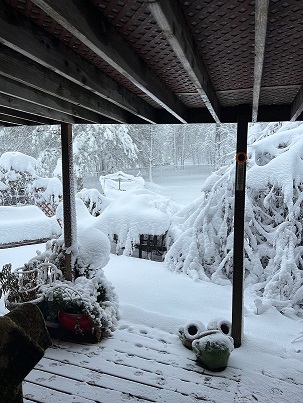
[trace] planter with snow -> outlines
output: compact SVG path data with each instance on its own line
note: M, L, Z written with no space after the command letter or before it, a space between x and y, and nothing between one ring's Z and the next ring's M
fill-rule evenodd
M205 327L203 323L199 321L192 321L183 326L180 326L179 329L178 334L179 332L179 337L184 346L189 349L192 349L192 342L197 339L200 338L205 331Z
M222 332L222 333L226 335L231 336L231 329L232 325L231 322L225 319L215 319L210 322L209 322L207 326L207 330L218 330Z
M205 332L200 338L193 341L192 346L193 350L196 354L197 360L204 368L213 371L222 371L227 367L230 354L234 350L233 340L230 336L224 335L221 331L217 330L211 330Z

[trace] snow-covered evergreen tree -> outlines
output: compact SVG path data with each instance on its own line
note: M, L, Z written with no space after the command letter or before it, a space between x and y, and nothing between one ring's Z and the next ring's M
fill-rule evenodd
M244 259L245 263L245 285L251 285L259 297L264 297L286 314L302 314L303 300L303 246L302 229L303 205L303 124L270 125L262 131L258 125L252 127L249 138L245 219ZM205 183L201 198L186 206L173 217L175 228L171 235L174 241L166 256L166 263L171 270L184 273L194 278L226 284L231 282L233 267L233 224L235 163L231 162L228 168L215 172Z

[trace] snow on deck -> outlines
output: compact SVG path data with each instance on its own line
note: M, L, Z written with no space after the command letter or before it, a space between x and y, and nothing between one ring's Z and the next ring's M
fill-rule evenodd
M176 334L141 325L131 325L124 321L114 333L113 337L104 340L100 343L93 345L54 341L54 345L46 351L45 357L40 361L27 377L23 387L24 395L24 403L37 402L76 403L120 403L127 402L196 403L200 401L216 403L286 402L299 403L301 399L303 380L303 371L294 371L291 376L279 373L274 363L268 362L264 371L257 373L255 368L240 369L235 366L231 357L229 365L225 371L216 373L207 371L197 365L194 353L183 347Z

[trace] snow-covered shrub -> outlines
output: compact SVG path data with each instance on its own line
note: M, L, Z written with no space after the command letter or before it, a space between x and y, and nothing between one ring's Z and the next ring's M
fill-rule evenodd
M62 199L63 195L63 191L61 181L57 178L38 178L33 181L32 185L34 201L34 204L38 206L46 215L51 216L55 216L56 209Z
M75 197L80 199L83 201L91 215L95 217L99 216L106 207L110 204L111 201L112 200L100 194L100 192L96 189L87 189L85 188L78 192Z
M62 198L62 186L59 178L42 178L37 175L38 165L38 161L33 157L17 152L7 152L1 155L0 160L0 204L7 206L16 205L14 206L31 205L36 205L44 211L46 215L51 216L55 214L55 210Z
M37 167L37 162L34 158L18 152L6 152L0 156L0 177L2 184L0 192L1 192L1 204L6 206L11 205L19 205L34 204L34 200L32 192L32 182L36 176L35 170Z
M250 132L248 152L244 251L245 285L251 285L259 297L263 297L284 312L302 314L303 298L303 245L302 228L303 206L303 126L297 123L293 125L279 125L274 135L268 128L259 133L254 126ZM174 241L166 256L166 263L171 270L187 274L193 278L216 282L220 284L229 284L232 276L233 266L233 220L234 198L235 163L231 163L229 167L213 174L204 185L201 198L184 208L172 218L176 228L173 233Z

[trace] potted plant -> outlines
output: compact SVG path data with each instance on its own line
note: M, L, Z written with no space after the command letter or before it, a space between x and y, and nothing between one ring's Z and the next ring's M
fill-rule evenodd
M0 274L0 298L5 294L5 305L8 310L11 310L18 305L28 302L37 304L42 311L44 307L44 294L41 290L42 285L48 287L57 277L61 275L60 271L51 263L42 263L36 260L31 260L22 267L12 270L12 265L8 264L4 265Z
M118 299L111 284L107 280L104 275L103 270L99 270L91 279L84 276L80 276L73 282L57 282L53 286L48 288L45 296L48 303L48 319L52 321L58 321L63 328L77 335L84 335L90 333L94 335L99 340L103 337L111 333L115 328L118 317Z
M234 348L233 340L231 337L224 334L218 330L208 330L203 333L200 338L193 341L192 346L194 352L195 352L198 363L199 363L205 368L212 371L220 371L224 370L227 366L230 355Z
M91 228L77 232L78 244L73 246L72 260L73 266L73 281L66 281L65 276L65 250L63 237L48 241L44 252L40 252L21 268L12 272L11 265L6 265L0 275L0 298L4 292L7 296L5 304L9 310L17 304L27 302L40 302L44 303L43 312L48 327L58 328L59 325L76 334L85 334L91 332L98 340L105 335L110 333L114 330L118 317L118 298L113 287L106 278L102 269L108 263L110 251L110 243L106 235L99 230Z

